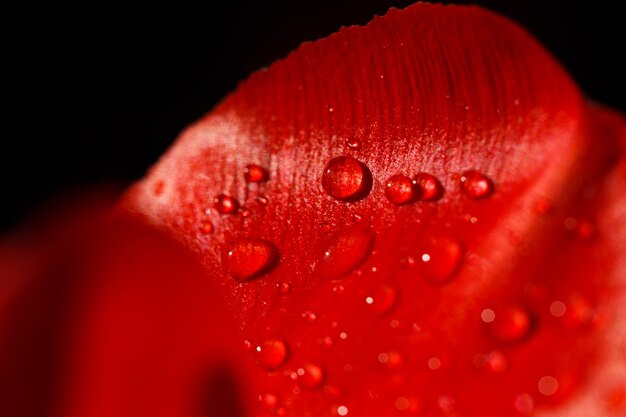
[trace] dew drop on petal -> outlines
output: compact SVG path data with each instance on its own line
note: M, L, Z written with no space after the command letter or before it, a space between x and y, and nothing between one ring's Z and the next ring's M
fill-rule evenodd
M486 323L489 333L493 338L502 343L514 343L519 342L529 336L532 330L533 325L532 320L528 312L523 308L515 306L509 306L494 310L494 315L493 320Z
M348 411L349 411L347 407L342 405L337 407L337 414L340 416L344 416L348 415Z
M508 368L508 361L506 357L499 351L493 351L487 354L478 354L474 356L474 365L481 369L488 374L493 375L498 375L504 373Z
M303 366L296 371L298 377L298 381L302 386L306 388L313 389L317 388L321 386L324 380L325 376L324 370L319 365L308 363Z
M550 396L556 393L558 389L559 385L557 379L552 376L542 376L539 380L537 385L539 392L545 396Z
M288 349L286 343L280 339L268 339L256 346L253 352L256 362L262 367L267 370L274 370L280 367L287 360L288 354Z
M385 367L388 370L392 372L396 372L402 369L405 364L405 360L403 356L400 352L393 350L388 351L379 353L377 358L379 363Z
M342 277L353 270L367 259L371 252L374 240L374 234L369 228L356 226L349 229L342 231L335 235L323 253L323 255L316 265L316 271L322 278L329 279L334 279Z
M567 309L566 304L560 301L555 301L551 303L550 308L550 313L555 317L562 317L566 312Z
M277 285L280 293L283 294L288 294L291 290L291 284L288 282L283 282Z
M394 287L387 285L382 285L369 293L365 300L368 309L372 314L379 315L383 315L391 311L395 307L398 297L398 291Z
M258 400L262 403L262 405L268 409L272 409L277 406L278 402L278 398L276 395L267 393L266 394L262 394L258 396Z
M350 148L355 150L360 148L361 146L361 142L357 139L352 138L348 138L347 140L346 138L346 145Z
M254 164L250 164L245 167L244 172L244 177L246 182L253 183L258 183L267 181L269 179L269 175L267 171L262 167L258 165Z
M314 322L317 318L317 315L313 312L308 310L303 313L302 312L302 317L305 321L310 323Z
M458 269L461 263L464 252L463 247L459 241L453 238L445 236L439 236L429 240L427 244L423 247L419 257L419 263L426 279L433 284L443 284L450 280Z
M348 156L341 156L330 160L324 169L322 177L322 185L325 191L332 197L339 200L354 201L359 200L367 196L371 190L372 182L371 174L368 168L363 164L355 159Z
M201 233L206 235L211 234L214 232L214 227L213 223L209 220L204 220L206 221L201 222L199 226L199 229Z
M460 179L463 193L474 199L479 199L488 197L494 192L494 186L491 180L483 174L475 170L470 170L463 173Z
M385 184L385 196L390 202L396 205L403 205L415 201L418 196L417 190L418 190L413 182L409 177L402 175L394 175L387 180Z
M235 279L241 282L260 276L268 272L275 266L278 261L278 252L274 245L266 240L254 238L243 238L231 244L227 245L222 257L222 264L226 272Z
M514 408L520 413L526 415L531 413L534 409L534 399L528 394L519 394L515 399L513 403Z
M221 194L216 196L214 200L214 206L217 211L222 214L231 214L236 213L239 208L239 203L236 199L231 196L225 194Z
M443 196L444 191L443 187L441 183L437 178L430 174L426 173L418 173L414 180L414 183L420 191L419 195L421 201L435 201L439 199Z

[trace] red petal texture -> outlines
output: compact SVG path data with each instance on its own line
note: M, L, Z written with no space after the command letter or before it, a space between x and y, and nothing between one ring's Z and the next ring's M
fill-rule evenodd
M622 116L587 103L565 72L526 32L505 19L475 7L445 7L421 3L302 46L285 59L253 75L206 117L186 130L150 173L127 194L118 210L161 230L157 233L121 219L84 231L31 274L14 261L15 244L2 246L0 267L14 276L30 274L32 285L14 284L11 297L0 298L0 359L0 382L12 415L43 415L52 408L61 416L373 416L494 417L526 415L584 417L619 416L626 410L626 192L626 125ZM389 179L399 174L415 180L415 196L391 199L385 193ZM54 339L56 345L48 356L38 356L36 347ZM29 405L24 398L30 385L42 405ZM191 250L193 257L161 235L161 231ZM422 189L424 178L442 190ZM328 174L329 162L347 162Z
M281 338L289 347L289 358L279 369L258 368L254 379L260 395L271 395L266 415L404 415L494 417L530 414L604 416L624 412L624 313L620 303L625 293L623 176L624 124L622 117L587 104L566 73L525 31L500 17L475 7L451 7L417 4L404 10L393 10L364 27L351 27L320 41L305 44L287 58L255 74L206 117L190 127L140 184L127 196L126 207L186 244L200 257L241 326L241 338L256 344ZM272 242L281 258L273 270L243 284L229 275L220 259L230 243L251 238ZM440 200L398 206L385 197L386 180L398 174L414 178L419 173L433 174L445 189ZM313 391L297 382L310 362L324 369L324 385ZM239 215L224 215L212 208L213 197L224 194L236 199L244 209ZM252 163L267 169L268 182L255 184L245 182L245 167ZM336 188L329 187L328 168L344 155L350 163L334 170ZM212 235L203 234L198 226L208 220L216 227ZM373 234L372 246L357 234L364 229ZM360 187L365 176L371 175L371 186ZM157 194L155 184L166 184Z

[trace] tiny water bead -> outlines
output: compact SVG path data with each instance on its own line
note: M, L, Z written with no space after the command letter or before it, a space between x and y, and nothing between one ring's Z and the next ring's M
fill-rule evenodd
M322 177L322 185L325 191L332 197L339 200L350 201L357 201L367 196L371 190L372 184L372 180L370 171L365 165L353 158L348 156L341 156L330 160L324 169Z
M539 380L537 385L539 392L545 396L549 396L553 395L557 392L559 385L557 379L552 376L542 376Z
M324 380L325 376L324 370L319 365L308 363L303 366L296 371L300 385L306 388L311 389L319 388L322 384Z
M258 165L254 164L250 164L245 167L244 172L244 177L247 183L259 183L267 181L269 179L269 175L267 171L262 167Z
M302 317L306 322L311 323L317 320L317 315L313 312L308 310L302 313Z
M214 206L217 211L222 214L233 214L237 212L239 208L239 203L236 199L231 196L224 194L220 194L214 198Z
M412 180L408 177L403 175L394 175L387 180L385 184L385 196L390 202L396 205L401 205L408 204L415 201L419 195L419 191Z
M518 306L507 306L498 309L490 310L492 309L483 310L482 318L486 325L489 333L491 337L502 343L517 343L523 340L529 336L533 327L533 321L530 315L525 309ZM485 319L485 311L493 311L493 315L487 314L488 320Z
M403 355L399 352L394 350L379 353L377 357L378 362L385 367L388 371L395 372L399 371L403 368L405 364L405 360Z
M480 172L475 170L464 171L460 179L462 190L466 195L474 199L480 199L488 197L494 192L494 186L492 181L486 176Z
M215 229L213 224L210 220L206 220L202 222L201 222L199 226L199 229L201 233L206 235L211 234L213 233Z
M463 246L457 239L447 236L438 236L430 239L422 249L418 259L420 266L425 278L430 282L434 284L443 284L449 281L454 275L458 269L463 258L464 252Z
M355 150L360 148L361 146L361 142L357 139L352 138L348 138L345 142L348 147Z
M370 292L371 293L365 299L368 310L373 314L378 315L383 315L391 311L395 307L398 297L398 292L394 287L387 285L383 285Z
M237 280L241 282L260 276L268 272L275 266L278 261L278 252L274 245L270 242L262 239L254 238L243 238L227 246L222 257L222 264L227 273Z
M414 182L415 186L418 187L420 195L420 200L430 202L435 201L439 199L443 196L444 189L441 183L437 178L430 174L426 173L420 173L415 177Z
M288 355L288 349L286 343L280 339L267 339L255 347L253 354L256 361L260 366L267 370L275 370L286 362Z
M336 279L341 277L352 271L358 266L365 261L372 251L374 240L374 235L373 231L366 227L360 226L355 226L349 229L344 230L335 235L328 245L321 258L316 265L316 271L322 278L329 279Z

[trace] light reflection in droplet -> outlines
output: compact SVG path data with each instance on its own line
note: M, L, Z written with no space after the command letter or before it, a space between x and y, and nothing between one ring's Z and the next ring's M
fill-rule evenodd
M484 309L481 313L481 317L482 321L486 323L490 323L494 321L495 317L495 312L491 309Z

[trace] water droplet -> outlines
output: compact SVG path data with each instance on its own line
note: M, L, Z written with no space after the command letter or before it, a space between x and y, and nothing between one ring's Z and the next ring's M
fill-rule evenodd
M437 370L440 369L441 365L441 361L440 359L436 357L433 357L429 359L427 363L429 369L433 370Z
M544 376L539 379L538 384L538 389L540 393L546 396L550 396L556 393L559 385L557 379L551 376Z
M555 317L562 317L566 312L567 309L566 304L560 301L555 301L551 303L550 308L550 313Z
M566 311L565 311L562 319L564 323L571 328L575 329L592 324L597 317L597 313L595 309L589 301L583 297L577 294L573 294L568 300L566 306Z
M369 229L364 227L356 226L349 229L339 232L331 241L320 260L316 265L316 271L322 277L328 279L334 279L339 278L355 269L359 265L364 262L371 252L374 240L374 233Z
M530 414L534 409L534 401L532 397L528 394L521 394L516 397L513 404L515 409L522 414Z
M274 245L266 240L254 238L243 238L227 246L222 258L222 264L228 274L237 280L241 282L260 276L268 272L275 266L278 261L278 253Z
M582 220L577 223L576 229L576 234L579 239L584 241L592 239L594 237L596 230L595 224L588 220Z
M338 406L337 409L337 414L340 416L345 416L347 415L349 410L348 409L346 406Z
M324 338L319 341L320 345L324 348L327 349L331 349L334 345L332 338L329 336L325 336Z
M396 372L400 370L404 367L405 361L403 355L397 351L391 350L392 351L384 352L380 353L377 358L379 363L385 366L386 369L392 372Z
M452 413L454 410L455 406L455 402L454 398L448 395L443 395L438 397L438 405L441 410L446 413Z
M200 224L199 229L201 233L206 235L211 234L214 232L214 227L213 223L209 220L205 220Z
M254 197L254 199L259 205L265 206L269 203L269 199L266 197L262 195L261 195Z
M291 284L288 282L283 282L277 285L280 293L283 294L288 294L291 290Z
M246 182L253 183L258 183L267 181L269 179L269 175L267 171L262 167L258 165L254 164L250 164L245 167L244 172L244 177Z
M415 266L416 262L414 258L410 256L408 256L400 259L400 264L402 268L407 269L411 269Z
M286 343L280 339L267 339L257 346L253 351L255 359L260 366L267 370L274 370L280 367L287 360L288 354L288 349Z
M323 369L319 366L315 364L308 363L303 366L296 371L298 376L298 380L301 385L306 388L313 389L320 387L324 380L325 374Z
M395 307L398 296L398 291L394 288L388 285L384 285L374 289L366 299L366 303L369 311L376 315L382 315L388 313Z
M352 216L352 222L356 224L360 223L363 219L363 216L359 213L353 213Z
M523 308L515 306L507 306L494 311L494 315L493 320L486 322L490 335L497 340L504 343L514 343L519 342L526 338L531 332L533 324L529 313Z
M163 193L165 186L165 184L163 180L159 180L154 183L153 188L152 190L154 195L157 196L161 195Z
M354 201L362 199L368 195L372 185L371 173L365 165L355 159L348 156L341 156L333 159L327 164L324 170L322 178L322 185L326 192L332 197L339 200Z
M432 175L427 173L420 173L415 177L414 182L421 192L420 195L420 201L435 201L439 199L443 196L444 190L442 185L438 179Z
M430 239L427 245L423 248L419 258L421 260L420 265L426 279L435 284L443 284L450 280L458 269L462 260L464 251L460 242L453 238L445 236L439 236Z
M462 191L468 196L475 199L479 199L488 197L494 192L494 186L491 180L483 174L475 170L470 170L463 173L460 179L462 187Z
M277 406L278 402L278 398L276 395L272 394L262 394L258 396L258 400L262 403L262 405L268 409L272 409Z
M239 202L234 198L228 195L221 194L214 198L214 206L219 213L224 214L231 214L236 213L239 208Z
M402 175L395 175L390 177L385 184L385 197L392 203L398 205L403 205L415 201L418 196L417 190L413 182L409 177Z
M501 352L497 351L493 351L487 354L480 353L474 356L473 362L475 366L482 369L487 373L493 375L498 375L504 373L508 368L508 360Z
M246 218L250 217L252 213L252 212L248 207L244 206L240 208L239 212L241 217Z
M361 146L361 142L357 139L352 138L348 138L347 140L346 138L346 145L350 148L355 150L360 148Z
M249 339L248 341L247 338L245 341L244 339L243 346L245 352L250 351L252 348L252 344Z
M305 321L310 323L314 322L317 318L317 315L314 313L308 310L303 313L302 312L302 317Z

